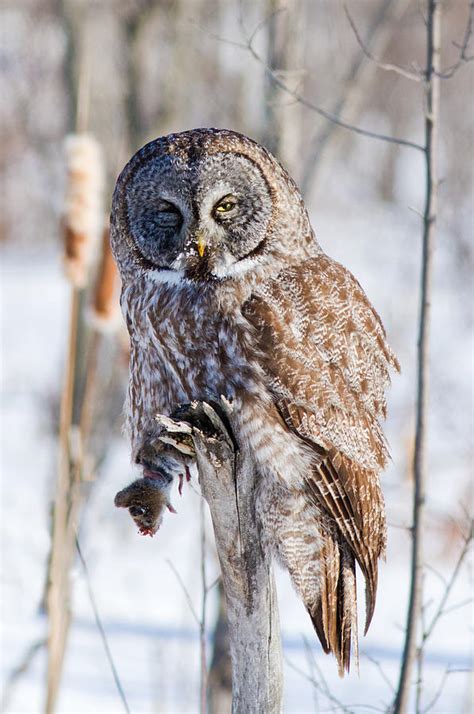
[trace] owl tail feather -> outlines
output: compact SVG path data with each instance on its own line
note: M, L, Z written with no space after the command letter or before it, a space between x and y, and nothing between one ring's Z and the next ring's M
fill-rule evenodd
M359 660L358 649L355 559L349 547L334 530L326 535L325 542L320 554L321 574L321 589L315 602L306 605L317 635L325 652L334 654L337 660L339 673L341 677L350 670L351 656L351 645L353 660L358 668Z

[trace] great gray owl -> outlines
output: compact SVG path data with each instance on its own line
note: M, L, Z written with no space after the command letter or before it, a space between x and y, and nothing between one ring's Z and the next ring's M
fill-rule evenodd
M385 394L390 368L399 366L388 345L381 321L357 281L345 268L324 254L315 237L304 203L293 180L271 154L247 137L228 130L198 129L159 138L138 151L120 174L114 194L112 213L112 247L123 281L121 302L131 341L130 376L126 413L134 460L144 466L144 476L156 477L168 495L174 467L168 456L149 456L156 413L171 414L179 404L225 397L233 402L233 431L239 448L250 451L258 477L256 505L265 541L286 568L309 613L324 650L336 655L341 673L350 666L351 643L357 647L355 561L366 579L366 630L372 618L377 586L377 561L385 550L386 528L379 473L387 461L387 449L380 423L386 412Z

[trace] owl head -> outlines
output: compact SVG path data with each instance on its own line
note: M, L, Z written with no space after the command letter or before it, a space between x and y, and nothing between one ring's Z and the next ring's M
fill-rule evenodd
M112 247L123 279L133 279L138 273L165 274L171 279L183 277L193 280L225 280L241 276L257 266L288 259L295 254L301 260L301 250L316 245L303 202L295 184L275 158L261 146L244 136L227 130L198 129L160 138L146 145L134 155L119 177L114 194L111 219Z

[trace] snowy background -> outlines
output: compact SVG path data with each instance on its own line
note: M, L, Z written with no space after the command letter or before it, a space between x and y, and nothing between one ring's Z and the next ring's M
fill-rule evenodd
M62 75L68 37L52 2L35 3L5 2L5 59L2 76L8 100L4 179L7 202L1 225L2 400L1 405L2 540L1 573L1 674L4 687L31 646L47 637L47 621L41 606L50 541L50 516L57 461L57 411L66 355L70 292L62 270L58 226L64 173L61 162L61 141L68 129L67 86ZM386 712L397 683L408 595L411 493L410 473L413 442L415 359L421 224L417 211L423 207L423 163L416 153L398 148L394 154L383 145L345 134L308 196L312 221L323 248L353 271L381 315L403 369L389 390L387 432L393 460L383 477L389 524L388 562L381 565L376 613L368 635L361 639L361 670L340 681L333 658L323 655L306 614L283 572L276 572L285 661L285 712L299 714L315 711ZM113 494L132 478L128 446L115 429L81 515L79 535L92 587L119 676L132 712L198 712L199 691L199 632L186 597L168 561L172 561L198 611L201 601L199 522L199 487L195 480L172 500L179 515L169 514L155 539L140 537L126 513L113 507ZM474 85L469 67L443 87L441 147L442 181L434 276L429 444L428 524L426 538L425 621L435 614L462 545L458 529L472 500L472 246L473 230L472 175L467 158L472 155L472 107L465 112L466 97ZM264 107L255 108L260 70L236 51L205 38L205 51L199 71L192 66L202 48L190 42L185 59L188 88L199 82L188 108L181 74L178 87L163 86L172 48L196 35L194 21L232 37L237 32L236 3L195 1L178 3L182 15L170 16L173 3L155 2L157 15L149 17L137 45L145 94L156 81L171 108L156 110L154 94L140 98L143 137L185 127L221 124L261 137ZM122 83L113 72L124 68L117 46L125 41L123 26L136 4L103 2L90 3L96 15L86 15L87 2L65 3L77 38L84 37L104 54L94 86L98 111L91 110L91 124L106 148L112 182L132 147L113 152L127 124ZM451 591L446 615L440 619L426 649L423 707L444 714L470 711L472 624L470 563L465 563ZM79 561L73 568L73 618L57 712L63 713L120 712L122 708L93 615L84 571ZM421 140L421 94L382 73L376 77L357 123ZM302 2L312 13L306 43L312 46L310 29L322 42L304 57L307 66L330 67L335 49L347 48L347 63L357 48L350 43L338 2ZM21 676L6 688L5 712L40 712L44 706L46 655L41 647ZM395 39L386 46L391 60L422 58L422 34L412 35L420 17L410 3L407 17L393 29ZM466 2L447 3L446 47L463 33ZM218 574L211 527L207 522L207 579L210 584ZM238 84L247 105L254 108L241 119L226 98ZM327 77L318 86L313 72L306 88L328 105L331 95ZM362 27L379 1L354 3ZM216 615L216 590L208 597L207 630L210 639ZM317 120L304 113L300 120L300 145ZM214 94L212 67L216 68L218 87L229 85L228 95ZM311 679L327 683L333 703L311 683ZM149 48L160 38L164 69ZM177 21L187 28L184 37L172 29ZM329 27L334 41L330 48L323 41ZM389 191L381 181L390 165ZM165 16L167 21L160 34L154 25ZM264 16L263 3L251 12Z

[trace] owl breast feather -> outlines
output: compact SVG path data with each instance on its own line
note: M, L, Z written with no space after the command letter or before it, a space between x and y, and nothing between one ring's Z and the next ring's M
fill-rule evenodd
M122 298L122 306L131 340L131 355L128 403L129 421L136 424L157 413L171 413L180 405L195 400L218 400L221 394L231 401L241 394L265 395L264 378L255 350L251 328L238 310L224 314L219 310L215 292L211 287L202 288L184 280L176 285L159 284L149 279L142 279L125 288Z

